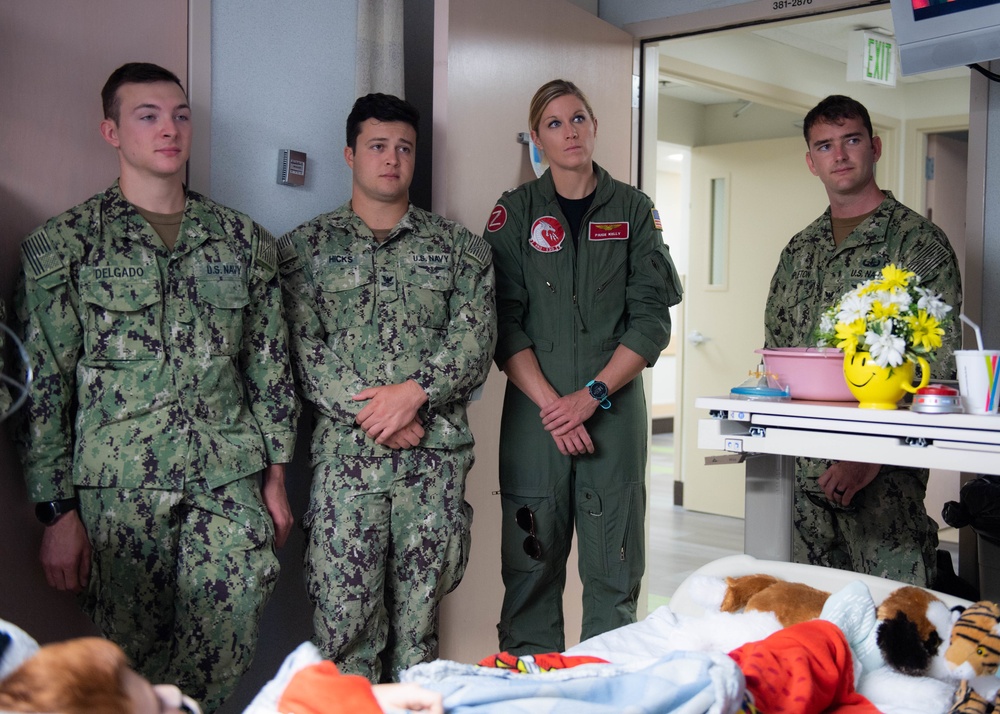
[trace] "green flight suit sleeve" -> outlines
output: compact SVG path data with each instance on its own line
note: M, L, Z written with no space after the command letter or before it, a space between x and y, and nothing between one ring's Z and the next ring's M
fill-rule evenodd
M653 203L644 195L636 191L639 195L633 226L634 232L629 242L629 274L626 287L626 298L628 317L628 326L619 343L646 359L648 365L653 365L670 340L671 328L670 307L679 303L682 297L681 283L660 230L653 223Z
M483 239L456 224L452 230L454 244L461 247L456 263L453 287L448 300L449 318L445 337L439 349L422 361L422 366L409 376L427 393L429 406L435 408L454 402L467 402L474 390L486 380L496 341L495 282L491 248Z
M501 370L507 360L516 353L534 346L533 342L524 330L524 316L527 310L528 294L522 267L521 242L523 211L512 205L505 196L496 204L506 212L506 219L502 227L492 233L487 226L484 235L492 247L493 265L495 274L497 334L494 361Z
M287 328L283 317L281 289L277 268L277 250L275 238L259 225L254 224L252 238L253 263L249 286L250 300L245 312L244 330L240 360L251 411L262 432L269 462L273 464L290 462L293 457L299 408L289 357Z

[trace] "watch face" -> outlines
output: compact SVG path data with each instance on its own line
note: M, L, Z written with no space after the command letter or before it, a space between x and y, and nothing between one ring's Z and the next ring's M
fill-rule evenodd
M55 504L51 502L41 502L36 505L36 516L40 522L46 525L53 522L58 514L56 512Z
M596 400L600 401L607 397L608 393L608 388L605 383L598 381L594 381L589 387L590 395Z

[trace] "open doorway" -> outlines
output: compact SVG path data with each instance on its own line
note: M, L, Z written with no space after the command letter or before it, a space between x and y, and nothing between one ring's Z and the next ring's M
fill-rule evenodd
M852 95L868 107L885 149L878 169L880 186L943 226L961 257L965 216L945 217L947 206L965 206L964 196L939 196L939 189L964 190L965 180L945 181L941 161L950 166L967 145L969 70L964 68L898 79L896 88L847 81L847 54L852 34L864 28L892 34L892 16L886 3L781 22L771 22L646 43L646 67L657 66L655 111L644 110L644 121L656 123L655 171L643 170L643 188L657 199L666 238L685 283L686 296L674 321L673 355L653 370L654 415L664 410L657 397L667 392L660 383L673 383L673 461L669 470L653 468L650 502L664 504L669 493L673 507L731 518L744 518L743 465L706 466L697 445L696 397L723 394L742 381L756 364L755 349L763 344L762 314L769 280L784 243L826 208L826 195L805 166L801 119L826 94ZM946 158L929 161L940 135L944 138ZM941 492L957 493L957 476L953 490L948 474ZM656 512L651 517L652 529L665 520ZM644 161L652 161L654 150L645 148ZM653 433L653 453L657 454L659 434ZM941 507L929 506L929 512L937 517Z

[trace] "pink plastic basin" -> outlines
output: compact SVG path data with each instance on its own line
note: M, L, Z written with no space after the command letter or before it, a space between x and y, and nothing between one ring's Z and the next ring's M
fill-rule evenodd
M843 373L843 352L837 348L809 347L756 349L755 352L763 356L765 371L776 379L780 387L788 387L792 399L820 401L857 401L847 386Z

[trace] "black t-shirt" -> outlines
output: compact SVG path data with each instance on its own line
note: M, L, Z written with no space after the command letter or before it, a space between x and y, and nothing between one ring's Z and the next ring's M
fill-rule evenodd
M569 199L557 194L557 198L560 208L567 220L574 243L575 248L578 244L578 239L580 227L583 217L592 204L596 191L596 186L595 190L585 197L578 199Z

